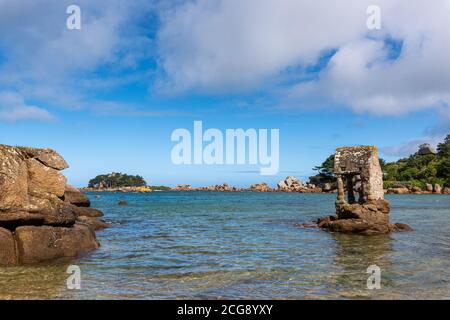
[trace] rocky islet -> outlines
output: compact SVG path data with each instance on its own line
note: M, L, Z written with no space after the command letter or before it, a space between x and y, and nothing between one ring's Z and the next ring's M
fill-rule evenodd
M389 219L390 207L390 203L384 199L383 180L383 173L380 166L377 148L374 146L361 146L357 147L349 147L337 148L334 161L334 173L336 176L338 189L337 200L335 204L336 214L318 219L317 222L318 227L334 232L368 235L385 234L394 231L409 231L413 229L409 226L401 223L391 224Z

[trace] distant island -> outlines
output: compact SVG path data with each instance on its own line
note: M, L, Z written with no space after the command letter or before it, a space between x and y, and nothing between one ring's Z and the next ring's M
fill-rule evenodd
M117 188L124 187L145 187L148 185L142 176L136 175L135 176L126 174L113 172L114 173L99 175L89 181L88 187L95 189Z
M149 186L142 176L138 175L131 175L115 172L111 172L113 173L99 175L89 181L87 188L84 188L84 190L95 191L106 191L139 192L146 192L159 191L170 190L170 187L162 186Z

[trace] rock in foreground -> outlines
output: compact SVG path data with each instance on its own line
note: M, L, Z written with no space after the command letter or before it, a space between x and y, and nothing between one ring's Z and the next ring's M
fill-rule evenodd
M50 149L40 149L0 145L0 265L8 266L23 264L31 264L50 261L60 258L74 257L99 247L93 228L94 223L85 223L80 217L84 216L97 217L103 215L100 211L89 208L90 204L89 199L77 189L66 185L67 179L59 172L68 167L66 161L57 153Z
M76 188L72 186L67 185L65 189L64 197L64 201L72 204L78 207L90 207L90 201L88 197L82 193Z
M24 226L20 227L15 230L15 235L17 246L17 259L19 264L32 264L67 257L75 257L98 248L99 244L95 237L93 230L86 225L77 224L69 228L61 227L39 226Z

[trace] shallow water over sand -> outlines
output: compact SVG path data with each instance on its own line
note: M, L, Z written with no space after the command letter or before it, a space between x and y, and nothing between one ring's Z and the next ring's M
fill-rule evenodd
M115 193L89 194L93 206L104 211L106 219L114 222L113 228L97 232L97 236L102 245L101 249L71 263L80 266L82 274L81 290L67 290L66 285L66 264L32 267L0 268L0 299L38 298L42 299L149 299L184 298L229 299L233 298L278 299L342 299L423 298L450 299L450 195L387 195L392 204L391 221L409 223L416 231L371 237L332 234L316 229L304 229L294 226L333 212L335 195L317 194L265 193L163 192L155 192L150 194L125 194ZM366 268L374 263L382 269L382 289L368 291ZM127 199L129 206L117 206L118 199Z

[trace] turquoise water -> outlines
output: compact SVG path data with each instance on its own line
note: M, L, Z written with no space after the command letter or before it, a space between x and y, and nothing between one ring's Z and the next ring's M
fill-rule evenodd
M409 223L416 231L371 237L334 234L316 229L304 229L295 225L333 213L335 195L319 194L269 193L156 192L149 194L133 194L111 193L89 194L93 206L105 211L105 219L113 221L113 227L96 233L102 245L100 249L74 262L81 267L81 290L67 290L66 285L66 265L0 268L0 298L107 299L166 299L170 298L219 299L408 299L425 298L450 299L450 196L438 195L398 195L386 196L392 203L391 221ZM381 290L367 290L367 267L374 264L381 268ZM118 206L117 202L122 199L128 201L129 206Z

